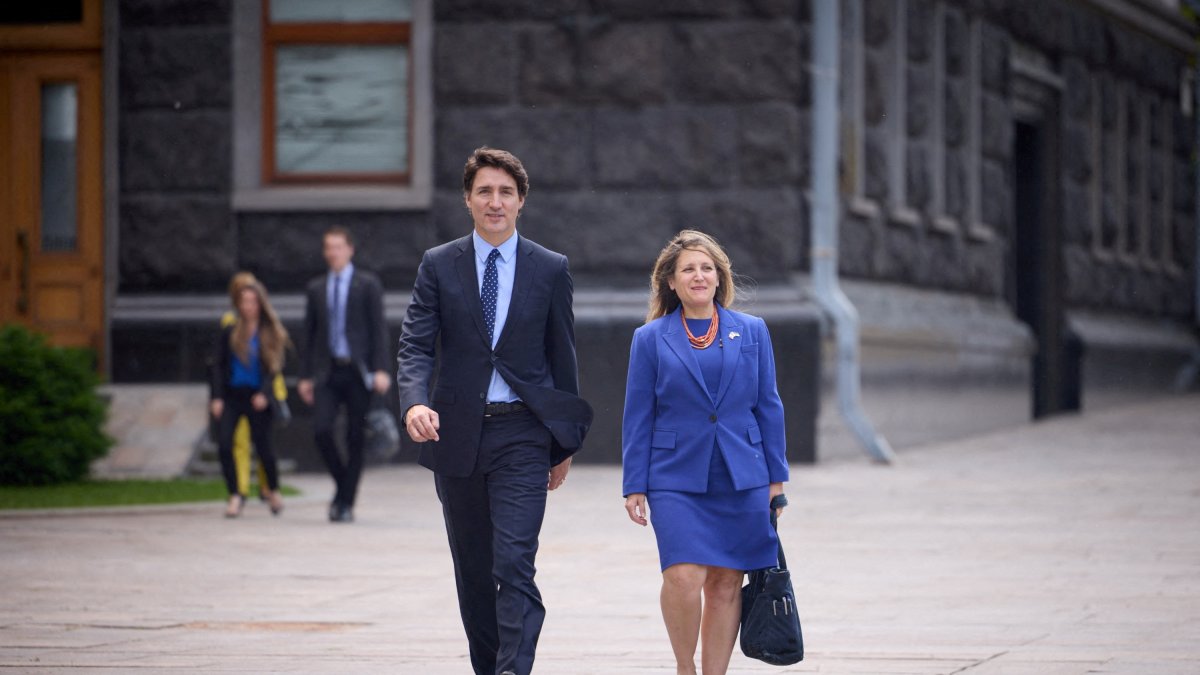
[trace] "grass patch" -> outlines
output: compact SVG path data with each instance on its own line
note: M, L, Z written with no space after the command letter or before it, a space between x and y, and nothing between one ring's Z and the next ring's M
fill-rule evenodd
M31 509L164 504L193 502L224 501L227 495L223 481L212 479L174 479L170 480L91 480L75 483L47 486L0 486L0 509ZM295 496L301 493L294 487L283 485L280 492L285 496ZM249 498L256 498L256 490Z

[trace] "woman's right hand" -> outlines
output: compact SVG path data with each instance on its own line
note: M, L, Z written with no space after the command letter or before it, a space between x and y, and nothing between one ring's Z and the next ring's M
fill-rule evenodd
M218 419L222 416L223 408L223 399L213 399L210 404L210 410L213 417Z
M625 507L630 519L635 523L644 526L648 525L648 517L646 495L642 493L632 493L626 497Z

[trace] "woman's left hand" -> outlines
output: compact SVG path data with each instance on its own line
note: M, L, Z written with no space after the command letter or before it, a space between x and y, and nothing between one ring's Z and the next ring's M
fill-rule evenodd
M251 400L252 407L257 411L261 411L266 409L269 403L265 394L260 392L255 394L254 394Z
M769 487L769 504L775 497L784 493L783 483L771 483ZM781 516L784 509L781 507L775 510L777 518Z

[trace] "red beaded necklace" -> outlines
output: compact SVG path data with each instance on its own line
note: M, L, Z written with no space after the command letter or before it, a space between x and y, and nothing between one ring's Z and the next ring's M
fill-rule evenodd
M716 337L719 330L719 315L714 306L712 319L708 330L704 336L697 337L692 334L683 311L680 311L681 318L689 341L693 348L698 349L704 349L711 345Z

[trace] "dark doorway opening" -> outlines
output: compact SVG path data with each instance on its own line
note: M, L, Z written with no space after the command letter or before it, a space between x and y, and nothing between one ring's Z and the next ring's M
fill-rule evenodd
M1014 178L1014 228L1010 251L1008 299L1018 318L1029 327L1036 342L1036 350L1032 358L1032 417L1039 418L1058 413L1079 410L1081 402L1081 343L1066 326L1061 265L1061 240L1057 198L1057 149L1054 136L1041 125L1017 121L1015 128L1013 160Z

